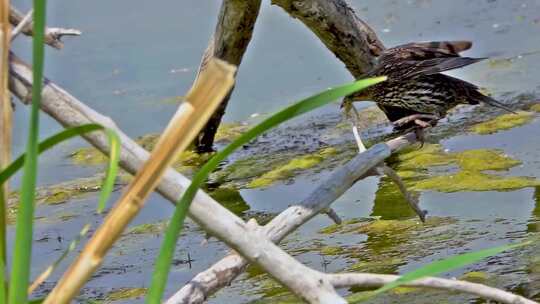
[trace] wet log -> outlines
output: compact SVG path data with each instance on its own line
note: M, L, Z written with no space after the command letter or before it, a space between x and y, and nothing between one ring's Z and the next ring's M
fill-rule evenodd
M202 58L198 74L204 69L208 58L215 57L223 60L239 67L251 39L256 20L258 16L260 8L261 0L224 0L221 7L215 31ZM215 135L220 124L234 87L233 87L203 129L198 135L195 140L195 146L198 152L212 152Z

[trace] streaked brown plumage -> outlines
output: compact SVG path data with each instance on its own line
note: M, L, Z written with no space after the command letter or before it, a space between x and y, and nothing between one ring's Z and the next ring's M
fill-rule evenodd
M384 111L390 121L397 123L396 128L411 127L410 123L401 124L402 118L417 114L433 116L433 121L444 117L449 110L459 104L471 104L486 103L510 111L509 109L497 101L480 93L477 86L462 80L439 73L441 72L462 67L479 61L486 58L479 58L461 57L458 53L470 48L473 43L466 41L445 41L439 42L410 43L385 50L379 58L375 67L368 73L368 77L386 75L388 80L365 90L358 94L347 97L345 101L364 100L372 100Z

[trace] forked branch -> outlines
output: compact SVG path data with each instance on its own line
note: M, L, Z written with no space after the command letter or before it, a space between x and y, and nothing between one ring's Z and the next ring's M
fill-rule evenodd
M51 28L49 27L45 29L45 43L57 49L63 48L63 44L62 40L61 40L63 36L81 36L81 31L76 29L66 28ZM17 30L17 34L20 32L28 36L32 36L33 32L31 18L31 14L25 15L12 6L11 6L9 14L9 19L11 24L15 27L22 23L22 26Z

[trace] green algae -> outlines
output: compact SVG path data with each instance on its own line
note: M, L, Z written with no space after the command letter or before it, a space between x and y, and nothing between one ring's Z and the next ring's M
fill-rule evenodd
M210 177L211 182L229 187L239 188L254 188L265 187L279 181L288 179L305 170L310 169L317 168L333 160L338 153L337 149L333 147L327 147L311 153L296 155L288 152L282 153L254 155L239 159L226 166L222 169L213 173Z
M345 228L350 225L353 225L365 221L365 219L355 218L347 220L344 221L340 224L333 224L323 228L318 231L318 233L325 234L332 234L336 232L341 231Z
M527 177L507 177L499 175L486 173L483 171L504 171L523 163L506 155L503 151L496 149L477 149L458 152L445 152L441 145L427 145L424 149L406 151L391 158L390 162L404 180L410 190L433 190L441 192L474 191L505 191L540 185L540 181ZM379 186L388 188L377 192L384 199L397 199L401 195L396 187L391 185L389 181L386 181ZM452 172L448 169L444 170L442 174L429 173L433 168L446 166L457 168L457 172Z
M74 150L69 156L73 163L77 165L97 165L106 164L108 157L93 147L85 147ZM216 142L223 141L231 141L235 139L248 129L249 125L242 123L222 123L218 129L215 139ZM175 166L180 167L183 165L189 167L200 166L206 162L213 153L206 153L199 155L192 151L192 145L191 147L179 156ZM135 142L148 151L152 151L159 140L160 134L156 133L152 133L136 138Z
M252 156L237 160L224 168L212 174L210 178L220 185L226 182L239 181L244 181L266 173L270 168L284 164L284 156L280 157L270 156L266 158L261 158L256 156Z
M421 289L422 288L409 287L405 286L401 286L391 290L392 293L397 295L408 294L414 292L420 291Z
M67 202L70 200L83 196L89 192L99 191L101 187L102 174L100 174L89 178L82 178L67 182L45 187L41 187L37 189L36 198L36 202L52 205L62 204Z
M463 280L475 283L484 283L489 279L489 275L487 273L478 271L472 271L464 274L458 279Z
M172 165L173 168L182 173L191 174L199 168L211 158L215 153L203 153L199 154L189 149L179 154L176 160ZM87 147L78 149L71 153L70 157L73 163L77 165L104 165L108 160L107 156L106 156L96 149L92 147ZM148 151L152 151L159 139L159 134L149 134L137 138L136 141L139 145ZM131 181L131 176L124 175L125 181Z
M71 197L72 196L70 192L62 190L57 190L47 196L43 201L44 203L53 205L58 204L62 204L68 201Z
M334 255L339 255L343 253L344 251L345 250L341 247L335 246L325 246L320 249L320 253L323 255L333 256Z
M431 167L441 166L456 165L465 170L477 171L494 170L505 170L522 163L505 155L503 151L495 149L481 149L469 150L458 152L444 152L442 146L437 144L431 144L420 150L413 151L400 154L390 160L395 163L399 173L403 178L418 177L418 169L427 169Z
M69 156L73 163L77 165L98 165L103 164L107 162L107 156L106 156L96 149L92 147L86 147L84 148L80 148L72 152Z
M158 234L164 231L167 225L167 221L160 221L162 222L152 223L146 223L134 226L128 229L127 234L135 235L154 234Z
M540 185L540 181L533 178L523 177L504 177L492 174L488 174L472 171L462 171L457 173L443 176L437 176L427 179L419 181L414 184L413 189L420 190L434 190L442 192L473 191L497 191L512 190L536 186Z
M531 105L529 108L529 110L536 112L540 112L540 103L538 103Z
M247 186L249 188L256 188L265 187L270 185L279 180L283 180L292 177L296 171L310 168L318 164L322 161L322 158L315 156L307 155L292 160L286 164L280 167L274 169L251 181Z
M396 232L398 231L402 233L408 230L416 228L421 225L418 221L414 220L376 220L364 225L360 226L356 231L359 233L372 233L379 234Z
M147 134L136 138L135 142L148 151L152 151L159 140L160 134L154 133L150 133L152 134Z
M248 130L250 126L246 123L236 122L231 123L221 123L216 132L215 137L215 142L231 142L237 138Z
M147 294L147 288L121 288L115 290L111 292L106 296L105 301L116 301L139 298Z
M229 210L235 214L239 215L250 209L249 205L245 201L242 197L240 193L236 188L230 187L220 187L209 192L209 195Z
M387 272L382 269L388 269L386 268L402 265L404 262L402 258L397 257L388 259L384 256L380 258L372 257L372 260L366 261L361 261L353 264L348 267L346 271L361 272L371 272L382 273Z
M287 288L283 286L272 278L266 273L264 275L258 276L255 279L257 283L258 289L257 291L248 291L247 294L261 294L267 298L273 298L277 296L289 295L290 293Z
M247 186L249 188L256 188L265 187L270 185L277 181L286 179L294 176L299 171L311 168L319 164L328 157L336 154L337 150L332 147L328 147L322 149L315 153L304 155L294 158L285 164L277 167L265 173L261 176L252 180Z
M395 183L391 181L388 177L382 177L379 182L379 185L377 189L373 203L372 214L377 216L384 220L396 220L412 218L416 217L416 214L405 199L403 195ZM410 181L416 177L416 175L407 178L403 177L401 178ZM417 196L418 194L413 192L408 189L412 196ZM401 175L400 170L397 174ZM416 174L420 177L420 173Z
M521 164L522 162L509 157L499 150L487 149L477 149L475 150L468 150L453 154L459 166L466 171L476 171L499 170L505 170Z
M101 182L103 178L103 174L98 174L92 177L76 179L72 181L65 182L49 186L44 186L36 188L36 204L55 205L63 204L75 199L83 197L89 193L99 191L101 187ZM18 191L14 191L9 194L7 213L6 211L7 222L9 225L14 223L17 213L20 198L20 194ZM61 221L68 220L73 217L67 216L66 217L60 216L56 218Z
M413 231L425 229L427 227L436 227L449 224L454 223L455 219L432 216L426 219L425 223L422 223L418 218L412 218L404 220L393 220L395 219L388 220L380 219L371 221L366 224L361 225L356 228L355 232L367 234L382 235L382 234L393 235L405 234L409 231Z
M246 273L249 278L252 278L267 274L266 273L266 271L260 265L256 264L252 264L250 263L246 269Z
M413 147L410 148L390 158L388 162L396 164L398 171L414 171L420 169L426 169L433 166L441 166L455 163L454 157L444 152L441 145L435 144L429 144L419 150Z
M483 135L488 134L492 134L502 130L507 130L516 127L521 126L530 122L535 116L530 112L519 111L517 114L505 114L497 117L491 120L477 124L471 127L471 130L476 133Z

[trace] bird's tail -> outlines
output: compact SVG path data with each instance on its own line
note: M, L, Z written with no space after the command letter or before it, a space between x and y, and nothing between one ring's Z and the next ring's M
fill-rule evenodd
M477 86L462 80L446 75L444 75L448 83L451 83L458 94L463 98L462 102L472 104L484 103L489 105L495 107L499 108L511 113L516 114L517 113L504 104L490 97L485 95L480 92Z
M482 94L483 98L481 101L491 106L493 106L504 110L514 114L518 114L517 113L505 105L498 101L488 96L483 95Z

